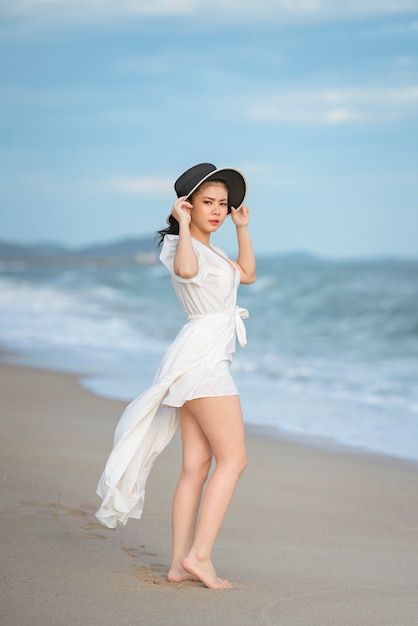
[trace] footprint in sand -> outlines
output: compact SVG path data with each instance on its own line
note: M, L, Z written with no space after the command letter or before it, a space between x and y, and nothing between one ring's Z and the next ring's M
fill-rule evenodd
M90 539L106 539L109 537L101 532L102 528L102 525L92 519L89 519L86 524L82 525L80 528L88 532L87 537Z
M145 546L141 544L141 547L140 545L141 551L135 548L127 548L129 547L122 548L130 557L135 558L139 558L142 556L149 556L153 557L158 555L156 553L150 552L144 550Z
M168 582L166 577L167 565L160 563L153 563L150 565L141 565L136 563L131 566L133 571L131 575L144 581L150 584L154 584L172 586L172 584ZM139 560L144 557L154 557L158 556L156 553L145 550L145 546L141 545L139 549L138 548L122 547L123 551L132 559L137 559Z

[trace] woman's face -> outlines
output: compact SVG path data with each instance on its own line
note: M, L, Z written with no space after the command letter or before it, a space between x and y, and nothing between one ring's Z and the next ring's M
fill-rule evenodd
M191 210L191 222L190 226L192 235L198 233L206 235L216 231L223 223L228 214L228 190L224 183L220 182L209 182L203 183L193 195L190 201L193 206Z

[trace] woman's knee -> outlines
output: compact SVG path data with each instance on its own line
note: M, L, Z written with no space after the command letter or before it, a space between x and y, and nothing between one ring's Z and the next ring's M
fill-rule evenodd
M232 455L227 458L223 459L217 459L217 467L221 468L239 477L243 474L247 466L247 456L245 452L239 453L241 454Z
M212 457L207 457L203 458L183 460L182 471L183 475L189 479L195 480L199 482L203 483L207 480L212 461Z

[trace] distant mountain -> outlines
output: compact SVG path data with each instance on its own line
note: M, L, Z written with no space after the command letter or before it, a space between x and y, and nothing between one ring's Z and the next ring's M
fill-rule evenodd
M26 262L43 264L50 263L88 263L107 264L136 263L142 265L150 265L158 262L159 250L151 233L148 237L129 238L115 241L76 248L50 243L40 243L29 245L0 241L0 262ZM390 264L407 263L416 263L418 259L384 256L365 258L353 258L349 259L339 258L329 259L306 252L297 250L285 252L258 254L257 257L260 262L271 262L288 263L292 265L318 263L386 263Z
M132 262L143 264L151 264L158 261L158 250L151 234L150 237L125 239L119 241L76 248L47 243L27 245L0 241L0 261L49 263L54 262L58 263L69 262L81 263L86 262L109 263Z

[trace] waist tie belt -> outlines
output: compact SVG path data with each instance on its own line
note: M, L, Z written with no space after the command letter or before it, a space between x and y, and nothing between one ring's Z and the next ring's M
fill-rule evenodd
M241 346L245 347L247 344L246 335L246 331L245 326L242 320L249 318L249 313L247 309L237 306L233 309L229 309L216 313L202 314L192 315L188 315L187 319L189 320L205 318L206 317L223 317L228 316L233 318L234 322L236 335L239 342Z

